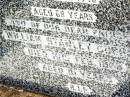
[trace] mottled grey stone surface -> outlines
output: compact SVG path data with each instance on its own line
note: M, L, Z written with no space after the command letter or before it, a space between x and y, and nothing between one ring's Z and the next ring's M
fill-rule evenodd
M26 32L31 34L43 35L58 38L65 38L69 39L94 43L101 45L105 44L106 45L111 45L110 38L109 39L101 37L97 37L84 35L68 34L68 33L48 31L43 31L39 29L28 28L9 25L6 25L5 20L6 18L11 19L18 19L35 21L40 22L54 23L61 24L70 25L72 26L76 24L77 26L87 28L98 29L107 31L107 30L111 31L115 31L115 35L119 32L123 33L124 38L130 38L130 13L129 0L102 0L99 5L93 4L95 5L87 4L66 2L57 2L53 0L0 0L0 76L0 83L18 86L29 90L47 93L47 94L55 96L66 97L86 97L90 96L95 97L130 97L130 85L129 81L130 81L129 69L125 72L116 71L112 70L95 68L90 66L81 66L77 64L73 64L68 62L60 62L48 59L47 58L33 57L25 55L22 49L27 46L36 49L41 49L41 45L36 45L28 44L18 41L7 40L2 36L3 30L7 30L19 32ZM53 64L56 66L58 66L77 69L78 68L94 73L98 73L102 75L114 76L118 79L119 83L113 86L110 84L105 84L99 83L94 79L91 81L87 80L83 80L79 78L60 75L57 74L44 72L39 70L38 66L38 62L46 64ZM34 16L31 13L31 6L55 8L61 9L65 9L94 12L98 19L94 23L90 22L73 21L60 19L40 17ZM65 85L70 82L74 84L78 84L90 87L93 91L91 95L88 95L80 93L75 93L66 88L65 89ZM129 60L130 54L128 49L128 53L125 58L121 56L117 57L116 56L117 60L121 61L122 60L127 62L122 65L130 66ZM66 48L47 47L49 48L46 48L55 52L60 52L65 53L67 52ZM128 39L124 44L119 42L119 47L122 46L129 49L130 47L130 39ZM108 56L103 58L103 64L107 64L107 58L115 59L115 57ZM75 53L75 51L71 50L67 53ZM101 56L102 52L96 55L97 57ZM86 52L80 52L81 55ZM115 43L114 46L118 46ZM121 40L119 37L117 39ZM89 56L91 57L91 53Z

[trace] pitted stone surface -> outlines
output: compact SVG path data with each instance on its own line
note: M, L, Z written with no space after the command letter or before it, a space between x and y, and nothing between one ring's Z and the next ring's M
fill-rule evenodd
M129 1L127 0L95 0L91 1L83 0L76 1L70 0L14 0L6 1L5 0L0 2L0 29L0 73L1 77L0 79L0 83L7 84L24 87L26 89L47 93L52 96L69 97L86 97L91 95L93 97L125 97L129 96L129 68L130 45L129 47L130 40L129 27L130 29L129 16L130 18ZM98 3L94 3L95 1L100 2Z

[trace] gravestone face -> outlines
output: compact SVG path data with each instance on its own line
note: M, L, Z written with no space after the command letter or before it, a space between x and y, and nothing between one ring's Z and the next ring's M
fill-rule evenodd
M66 97L87 97L91 95L93 97L127 97L129 94L129 72L130 41L129 37L130 27L129 0L12 0L8 1L2 0L0 2L0 9L1 13L0 22L1 39L0 58L0 83L12 85L22 87L29 90L46 93L53 96Z

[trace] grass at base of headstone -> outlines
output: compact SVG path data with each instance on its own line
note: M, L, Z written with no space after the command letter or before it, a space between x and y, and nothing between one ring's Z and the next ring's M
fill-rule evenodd
M14 87L6 86L1 85L0 88L0 97L50 97L52 96L47 96L43 94L38 94L33 92L25 91L19 88Z

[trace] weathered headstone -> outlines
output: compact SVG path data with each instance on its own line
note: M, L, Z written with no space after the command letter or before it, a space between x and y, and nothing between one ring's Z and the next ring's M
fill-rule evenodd
M130 19L130 15L129 0L9 0L11 1L2 0L0 3L0 23L1 38L0 59L0 83L18 86L27 89L40 92L46 93L53 96L66 97L86 97L90 96L99 97L127 97L129 94L129 75L130 71L129 67L130 45Z

